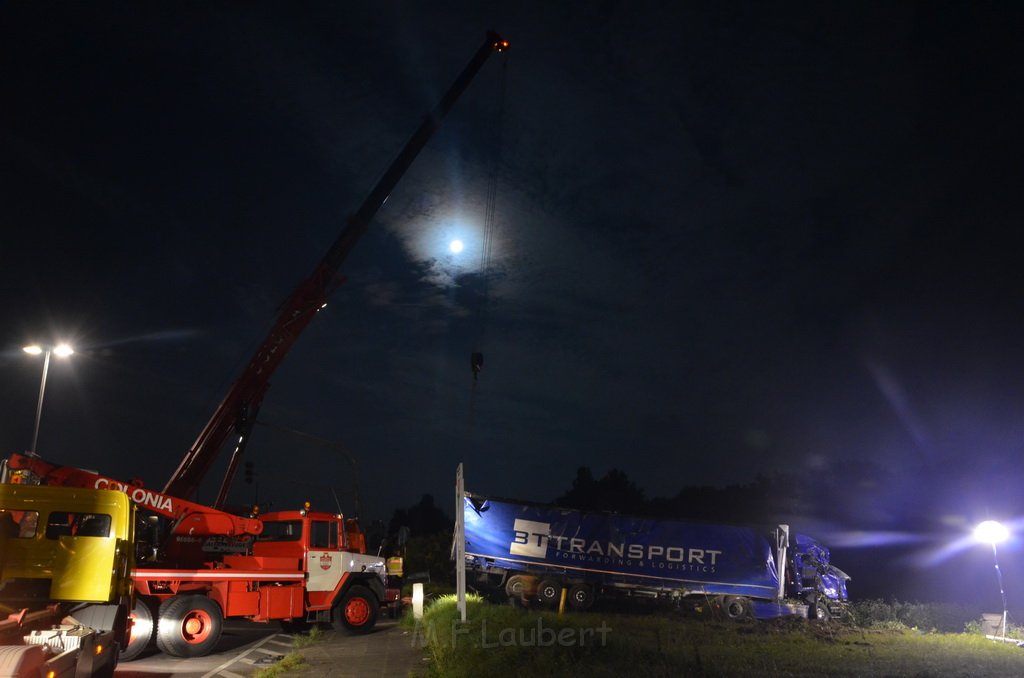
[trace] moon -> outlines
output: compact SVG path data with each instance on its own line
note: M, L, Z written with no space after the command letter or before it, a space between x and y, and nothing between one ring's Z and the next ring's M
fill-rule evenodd
M450 241L449 250L454 254L458 254L464 249L464 245L462 241L458 239Z

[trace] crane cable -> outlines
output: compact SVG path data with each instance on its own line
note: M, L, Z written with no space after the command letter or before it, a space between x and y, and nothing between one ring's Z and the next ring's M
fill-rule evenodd
M483 365L482 345L486 326L489 302L490 268L493 250L496 206L501 153L508 62L507 57L502 62L502 72L500 77L494 138L493 144L495 149L492 157L485 202L483 233L479 266L481 285L481 292L471 358L471 367L475 384Z
M480 270L481 289L470 364L473 379L471 387L470 400L468 448L472 448L475 428L476 388L479 374L483 367L483 354L482 349L489 302L489 287L490 269L493 247L499 169L500 165L508 65L507 52L502 62L497 99L497 109L493 143L494 147L485 201L483 236L481 246Z

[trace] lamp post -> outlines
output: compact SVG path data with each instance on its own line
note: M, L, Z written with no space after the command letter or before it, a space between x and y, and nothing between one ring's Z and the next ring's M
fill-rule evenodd
M981 523L975 528L974 535L979 542L991 544L995 566L1003 607L1001 626L1001 637L1005 642L1007 622L1007 603L1000 566L999 565L996 544L1005 541L1009 535L1008 529L997 521L988 520Z
M24 346L23 350L28 354L33 355L45 354L42 374L37 404L32 445L29 451L29 456L35 456L37 444L46 383L48 374L48 370L51 354L61 357L67 357L74 353L72 347L66 344L61 344L51 347L44 347L37 345Z

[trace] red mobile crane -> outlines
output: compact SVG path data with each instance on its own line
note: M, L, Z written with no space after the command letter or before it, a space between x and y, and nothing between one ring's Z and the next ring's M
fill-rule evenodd
M505 52L510 43L489 31L484 41L431 114L427 116L310 275L288 298L269 334L213 414L161 492L149 490L137 482L125 483L91 471L49 463L33 455L11 455L4 465L2 481L121 489L143 510L167 519L169 528L133 573L137 594L131 643L122 652L122 659L134 659L154 641L163 652L190 658L207 654L217 645L225 617L245 617L258 621L279 620L290 626L329 621L339 628L355 632L369 631L386 596L384 560L365 555L365 540L356 523L339 514L315 513L306 508L243 518L223 510L230 485L250 435L273 372L338 284L337 271L393 189L492 52ZM233 438L235 446L213 507L190 501L221 449ZM218 541L222 554L210 554L211 539Z

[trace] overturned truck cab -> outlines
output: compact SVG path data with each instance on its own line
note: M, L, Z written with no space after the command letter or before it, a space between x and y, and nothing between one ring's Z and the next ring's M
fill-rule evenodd
M467 493L463 504L467 583L480 591L502 591L513 601L554 606L564 601L574 610L586 610L599 598L647 598L733 618L770 618L795 614L823 620L845 614L847 575L830 563L829 549L809 537L791 533L788 524L765 529L649 518L575 510Z

